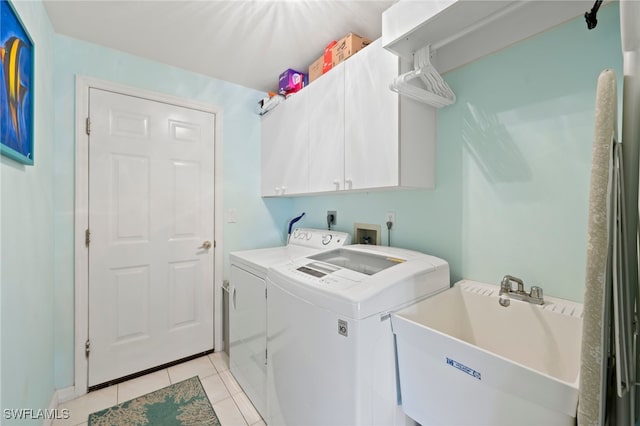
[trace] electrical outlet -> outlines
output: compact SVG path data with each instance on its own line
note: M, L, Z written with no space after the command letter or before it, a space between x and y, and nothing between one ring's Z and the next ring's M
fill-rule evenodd
M336 225L337 221L337 211L327 211L327 224L331 226L332 226Z
M394 211L387 211L386 215L386 219L385 222L390 222L395 225L396 220Z

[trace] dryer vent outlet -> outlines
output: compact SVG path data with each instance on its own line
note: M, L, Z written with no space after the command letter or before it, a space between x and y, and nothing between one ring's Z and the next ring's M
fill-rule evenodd
M356 223L354 226L354 244L360 244L381 245L381 229L380 225L375 224L371 224Z

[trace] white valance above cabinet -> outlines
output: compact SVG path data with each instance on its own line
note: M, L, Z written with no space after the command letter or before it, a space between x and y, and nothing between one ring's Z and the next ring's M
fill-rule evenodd
M345 191L402 188L433 188L435 184L435 145L436 113L434 108L399 96L389 89L389 82L397 76L400 70L400 58L382 48L381 40L377 40L328 72L288 99L262 118L261 187L263 197L288 196Z

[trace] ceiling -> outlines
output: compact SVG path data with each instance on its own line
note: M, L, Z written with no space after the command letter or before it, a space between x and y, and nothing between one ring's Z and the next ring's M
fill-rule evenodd
M184 0L178 1L156 0L121 1L87 0L45 0L44 4L56 32L76 38L262 91L277 90L278 75L287 68L292 68L306 73L309 65L322 54L324 48L330 41L340 39L350 31L373 40L381 36L381 13L398 0L371 1L301 0Z

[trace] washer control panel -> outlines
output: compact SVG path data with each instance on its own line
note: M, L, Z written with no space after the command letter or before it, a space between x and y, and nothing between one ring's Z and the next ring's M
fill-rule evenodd
M325 249L337 248L351 243L351 238L350 234L344 232L307 228L296 228L291 233L288 244L298 245L312 248Z

